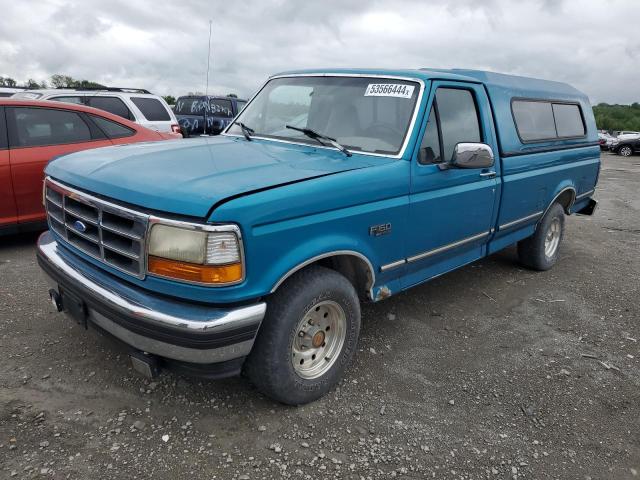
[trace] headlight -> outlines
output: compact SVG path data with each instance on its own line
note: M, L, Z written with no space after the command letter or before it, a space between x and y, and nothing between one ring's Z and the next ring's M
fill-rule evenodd
M205 227L197 226L184 227L157 223L152 226L149 237L147 271L152 274L175 279L205 284L220 285L236 283L242 280L244 275L238 228L230 225L219 228L213 226L211 230Z

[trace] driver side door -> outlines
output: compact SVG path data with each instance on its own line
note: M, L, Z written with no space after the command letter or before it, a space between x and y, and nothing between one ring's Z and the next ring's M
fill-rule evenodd
M494 128L487 97L482 85L457 82L434 82L431 89L426 118L422 126L421 134L422 142L413 155L409 215L409 222L413 230L407 241L405 288L417 284L482 257L493 230L499 195L499 161L495 158L494 165L488 168L447 168L453 157L455 147L458 143L469 142L488 144L496 155Z

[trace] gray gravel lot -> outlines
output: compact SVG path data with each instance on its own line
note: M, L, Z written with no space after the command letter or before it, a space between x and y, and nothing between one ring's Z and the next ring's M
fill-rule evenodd
M0 239L0 478L105 479L288 479L474 478L561 479L640 478L640 258L640 156L626 158L603 154L604 164L596 197L601 203L595 217L570 217L558 265L547 273L532 272L517 266L514 247L385 301L364 307L360 350L341 385L323 399L306 407L288 408L262 397L243 379L208 382L166 373L151 383L132 371L122 350L103 337L86 331L51 309L34 257L35 234Z

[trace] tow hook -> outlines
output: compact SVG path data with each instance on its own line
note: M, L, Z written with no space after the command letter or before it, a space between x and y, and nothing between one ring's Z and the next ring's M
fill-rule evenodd
M129 354L132 366L134 370L149 379L157 377L159 374L159 364L158 360L155 356L139 351L134 351Z
M48 293L49 293L51 303L58 313L63 311L63 307L61 295L54 289L50 289Z

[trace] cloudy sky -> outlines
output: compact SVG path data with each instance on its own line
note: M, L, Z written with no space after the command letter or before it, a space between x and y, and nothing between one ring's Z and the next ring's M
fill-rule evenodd
M249 95L272 73L297 68L324 67L453 67L478 68L569 82L588 94L593 102L628 103L640 101L640 0L385 0L271 0L218 1L74 0L0 0L0 74L23 81L30 77L42 81L57 72L114 86L144 87L158 94L180 95L190 91L204 91L209 20L213 21L210 92Z

